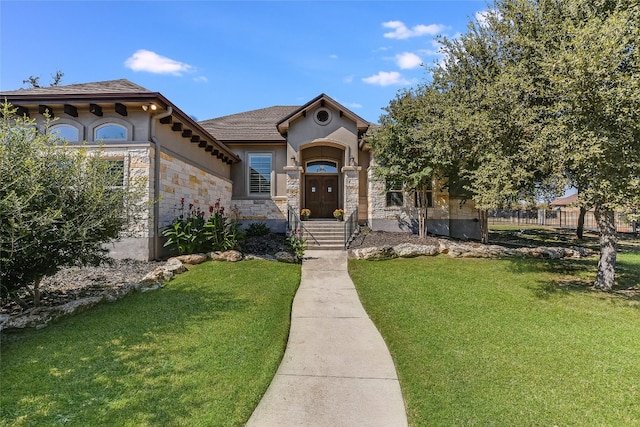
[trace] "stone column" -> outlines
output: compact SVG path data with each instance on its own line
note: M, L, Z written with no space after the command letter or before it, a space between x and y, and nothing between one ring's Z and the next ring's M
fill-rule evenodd
M284 170L287 174L286 185L287 183L286 189L287 205L293 209L298 215L300 214L301 204L300 198L301 192L301 173L303 168L299 166L285 166Z
M349 217L354 212L357 210L359 203L359 174L362 168L361 166L344 166L341 170L344 177L344 201L345 219Z

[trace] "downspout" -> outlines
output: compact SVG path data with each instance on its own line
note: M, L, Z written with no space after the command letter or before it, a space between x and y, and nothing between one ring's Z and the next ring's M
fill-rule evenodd
M160 193L160 157L161 146L160 142L155 135L156 121L171 115L173 110L170 104L165 112L154 115L150 115L149 140L154 144L154 163L153 202L153 234L152 259L156 260L160 252L159 246L160 242L159 236L160 234L159 219L160 209L159 205Z

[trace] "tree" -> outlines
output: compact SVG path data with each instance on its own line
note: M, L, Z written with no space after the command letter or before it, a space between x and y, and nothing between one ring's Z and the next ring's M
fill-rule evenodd
M640 122L638 114L640 110L640 5L626 0L497 0L482 22L470 22L467 33L453 40L442 39L443 65L432 69L432 80L413 92L421 100L425 113L395 110L392 122L397 143L439 147L447 146L449 155L454 155L456 169L481 212L535 199L541 194L558 194L568 183L580 189L580 206L594 206L599 227L601 252L595 286L608 291L614 284L617 240L613 212L617 209L626 209L640 205ZM434 92L441 107L435 115L425 108ZM432 156L431 150L424 150L422 157ZM395 125L403 121L410 124L401 128ZM432 160L421 159L422 164L431 165ZM484 225L483 242L488 241ZM389 124L382 120L383 128Z
M601 253L594 285L601 290L609 290L614 286L617 243L614 211L627 209L639 203L638 181L640 174L640 81L637 77L640 73L640 5L626 0L603 0L595 1L577 0L561 2L550 0L534 2L521 0L504 0L496 4L505 21L513 24L504 26L520 45L533 45L537 52L535 62L548 83L545 89L553 101L548 107L548 119L544 122L546 132L557 146L551 152L570 183L580 189L579 202L582 207L593 206L599 230ZM552 26L545 19L554 19Z
M437 92L424 88L426 92L418 92L407 91L399 93L385 110L388 113L381 117L381 127L372 136L369 141L375 153L375 172L380 179L384 180L388 190L393 186L401 186L405 192L410 192L416 194L416 209L418 221L418 235L425 238L427 233L428 193L437 174L444 175L450 168L451 157L445 140L434 138L425 132L438 127L424 124L425 120L435 121L439 115L438 109L442 107L438 102L440 98Z
M29 76L27 79L23 80L23 84L29 84L31 88L40 88L40 76ZM50 82L50 86L58 86L61 82L64 75L63 71L57 70L56 73L51 75L52 81Z
M140 204L144 183L131 180L124 185L121 170L113 170L113 164L83 147L65 147L56 135L48 132L49 121L41 131L32 119L16 116L14 107L3 103L0 124L0 288L2 297L16 297L19 291L28 290L33 294L35 304L39 303L39 284L43 277L54 274L63 266L76 265L96 265L109 259L104 244L115 240L127 230L128 225L139 218L145 207Z

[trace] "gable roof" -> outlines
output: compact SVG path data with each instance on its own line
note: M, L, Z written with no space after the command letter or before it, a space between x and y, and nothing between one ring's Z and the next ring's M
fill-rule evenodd
M348 117L356 123L358 131L365 132L368 128L370 123L340 104L325 94L324 92L280 120L277 124L278 131L283 134L287 132L291 123L301 117L305 116L308 109L323 107L327 105L339 111L340 115Z
M282 118L289 115L300 107L297 106L275 106L266 108L254 110L207 120L199 122L201 126L213 135L219 140L225 142L285 142L286 140L278 131L277 124Z

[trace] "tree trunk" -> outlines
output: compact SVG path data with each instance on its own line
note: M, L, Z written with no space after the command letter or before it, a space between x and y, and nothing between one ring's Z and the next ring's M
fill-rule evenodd
M418 233L420 238L426 238L428 229L427 228L427 211L428 207L427 192L425 186L416 190L417 195L418 223Z
M583 239L584 226L586 211L587 213L587 209L585 206L581 206L579 214L577 227L576 232L577 238L581 240Z
M599 230L600 250L600 257L598 265L598 269L596 279L594 284L596 288L606 291L610 291L613 287L615 278L615 270L617 254L617 236L616 227L614 221L614 212L602 206L596 205L594 211Z
M33 289L33 296L34 304L35 308L40 306L41 296L40 283L42 279L42 277L34 282Z
M489 242L488 217L488 210L484 209L479 211L479 220L481 239L481 243L486 244L490 243Z

